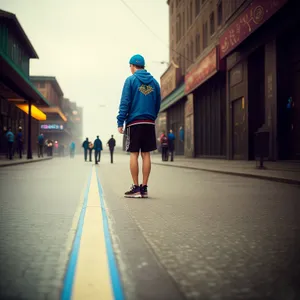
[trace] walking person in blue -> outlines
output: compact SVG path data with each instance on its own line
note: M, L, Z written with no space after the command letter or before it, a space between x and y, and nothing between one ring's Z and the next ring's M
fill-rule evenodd
M19 131L17 135L17 146L20 160L21 158L22 160L23 146L23 142L24 144L23 138L22 127L19 127Z
M87 161L87 157L89 146L89 141L87 137L86 140L83 142L82 146L84 149L84 160Z
M99 138L99 137L98 135L94 142L95 158L95 164L99 164L97 163L100 162L101 156L101 151L103 150L102 146L102 142Z
M43 157L44 143L44 136L45 135L41 134L38 137L38 157L41 157L39 156Z
M172 130L170 130L168 136L168 150L171 157L170 158L171 161L175 160L174 159L175 142L175 136Z
M8 157L11 161L13 157L13 146L15 139L15 137L12 131L11 132L11 128L8 128L8 130L6 134L7 141L8 145Z
M70 158L74 158L75 152L75 146L76 148L75 142L71 142L70 147Z

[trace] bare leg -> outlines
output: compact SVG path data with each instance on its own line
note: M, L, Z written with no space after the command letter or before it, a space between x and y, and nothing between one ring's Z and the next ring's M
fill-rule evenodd
M137 152L134 152L130 153L130 168L131 174L133 181L134 185L138 186L138 178L139 170L138 161L139 153Z
M150 152L144 152L142 153L141 153L143 161L142 171L143 173L143 186L148 184L148 181L151 170L151 163Z

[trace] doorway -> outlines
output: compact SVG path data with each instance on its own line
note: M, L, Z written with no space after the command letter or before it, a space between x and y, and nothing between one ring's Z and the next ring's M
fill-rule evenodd
M246 146L246 133L245 102L244 97L242 97L232 102L232 124L233 142L232 146L233 154L233 159L236 160L241 160L246 159L244 150Z

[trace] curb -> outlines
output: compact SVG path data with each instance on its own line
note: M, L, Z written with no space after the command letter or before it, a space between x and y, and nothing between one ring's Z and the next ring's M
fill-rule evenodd
M46 158L38 160L33 160L35 159L30 160L22 161L14 163L0 164L0 168L3 167L8 167L12 166L25 164L32 163L36 163L38 162L45 161L53 159L52 157L50 158Z
M224 174L228 175L244 177L253 178L283 183L287 184L298 185L300 186L300 180L282 178L263 175L259 175L253 174L234 172L226 171L209 169L196 167L186 166L172 165L168 164L156 163L152 162L153 165L157 165L171 167L179 168L196 170Z

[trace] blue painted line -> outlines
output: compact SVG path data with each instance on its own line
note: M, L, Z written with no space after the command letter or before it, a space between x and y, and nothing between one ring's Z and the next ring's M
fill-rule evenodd
M81 211L78 223L76 234L73 243L72 250L70 256L69 261L64 280L63 287L61 294L61 300L71 300L72 296L73 287L74 279L77 263L81 237L83 228L84 220L87 204L89 191L91 180L92 174L92 170L91 173L89 177L87 186L85 191L84 198L83 206Z
M105 241L107 254L109 266L110 275L112 286L114 298L116 300L124 300L124 296L121 282L115 257L114 255L110 234L109 229L108 220L104 204L103 191L98 174L98 171L96 170L98 186L98 189L100 197L100 202L102 213L103 221L103 225Z

